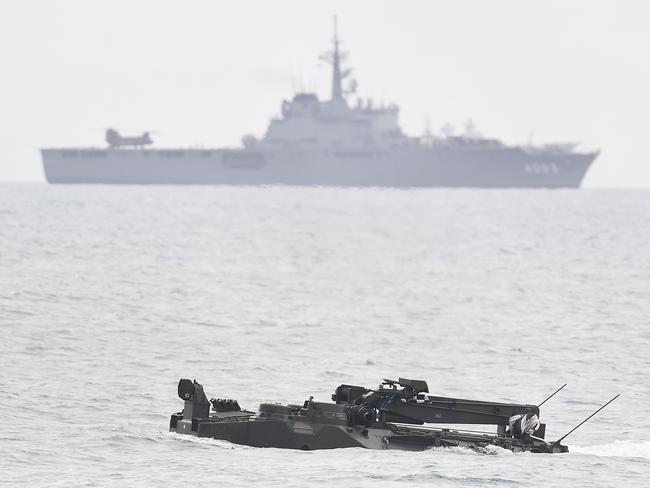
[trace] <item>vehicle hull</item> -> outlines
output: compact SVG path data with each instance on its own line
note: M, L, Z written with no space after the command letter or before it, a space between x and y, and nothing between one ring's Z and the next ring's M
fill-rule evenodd
M345 406L318 402L309 402L309 408L294 405L262 404L258 414L249 411L213 412L206 416L197 418L186 412L180 412L172 415L170 421L170 432L204 438L212 438L246 446L309 450L359 447L368 449L420 451L436 447L458 447L487 452L496 447L518 452L524 451L550 453L568 452L567 446L545 442L541 440L524 440L486 433L383 422L375 422L368 426L350 424Z

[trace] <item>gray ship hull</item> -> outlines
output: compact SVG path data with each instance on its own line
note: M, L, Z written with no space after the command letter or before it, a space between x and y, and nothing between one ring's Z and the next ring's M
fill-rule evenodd
M275 153L240 149L104 149L92 148L42 149L42 157L47 182L66 184L140 184L222 185L277 185L363 187L468 187L493 188L578 188L597 153L564 153L553 154L528 152L521 148L470 148L413 146L393 148L382 152L361 151L351 152L334 152L286 151Z

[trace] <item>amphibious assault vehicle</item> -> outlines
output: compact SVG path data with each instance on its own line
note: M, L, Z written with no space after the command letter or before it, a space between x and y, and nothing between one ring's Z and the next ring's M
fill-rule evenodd
M461 447L488 452L496 446L516 452L557 453L568 452L568 447L561 444L562 440L617 397L609 401L559 440L550 442L545 439L546 425L539 420L540 406L564 387L560 388L539 405L490 402L430 395L426 381L400 378L396 381L385 379L376 389L344 384L337 387L332 397L333 403L317 402L311 397L301 405L262 403L258 412L242 410L236 400L207 398L201 385L196 380L180 379L178 386L178 396L185 401L183 411L171 415L170 432L219 439L248 446L286 448L307 450L358 447L377 449L423 450L433 447ZM476 426L496 425L496 432L488 432L431 426L423 424L462 424Z

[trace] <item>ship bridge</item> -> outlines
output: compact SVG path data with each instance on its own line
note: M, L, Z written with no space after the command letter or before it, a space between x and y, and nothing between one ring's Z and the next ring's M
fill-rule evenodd
M290 100L283 101L281 107L281 116L272 120L261 143L273 147L306 147L325 150L334 149L372 149L395 145L406 140L398 123L399 109L396 105L382 106L373 106L372 100L357 99L356 104L351 107L346 98L356 92L356 82L351 78L344 89L344 82L352 72L341 65L347 57L347 53L341 51L335 23L332 49L320 58L332 65L332 86L330 100L320 101L315 93L298 93Z

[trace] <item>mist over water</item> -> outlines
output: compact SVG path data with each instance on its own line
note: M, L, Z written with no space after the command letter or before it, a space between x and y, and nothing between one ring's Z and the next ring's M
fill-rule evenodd
M646 486L650 473L648 352L650 344L650 191L619 190L409 190L292 188L47 186L1 184L0 189L0 402L6 421L0 432L0 483L9 486L167 486L187 483L274 486L434 484L438 486ZM400 376L427 380L431 393L489 400L538 403L566 381L569 386L540 409L549 440L560 437L616 393L623 396L565 440L572 452L565 455L514 454L496 449L493 456L460 449L437 449L418 453L354 449L304 452L236 446L220 441L168 434L169 415L183 407L175 392L179 377L197 378L209 396L233 397L250 410L267 401L300 403L311 395L325 401L340 383L376 386L382 379Z

